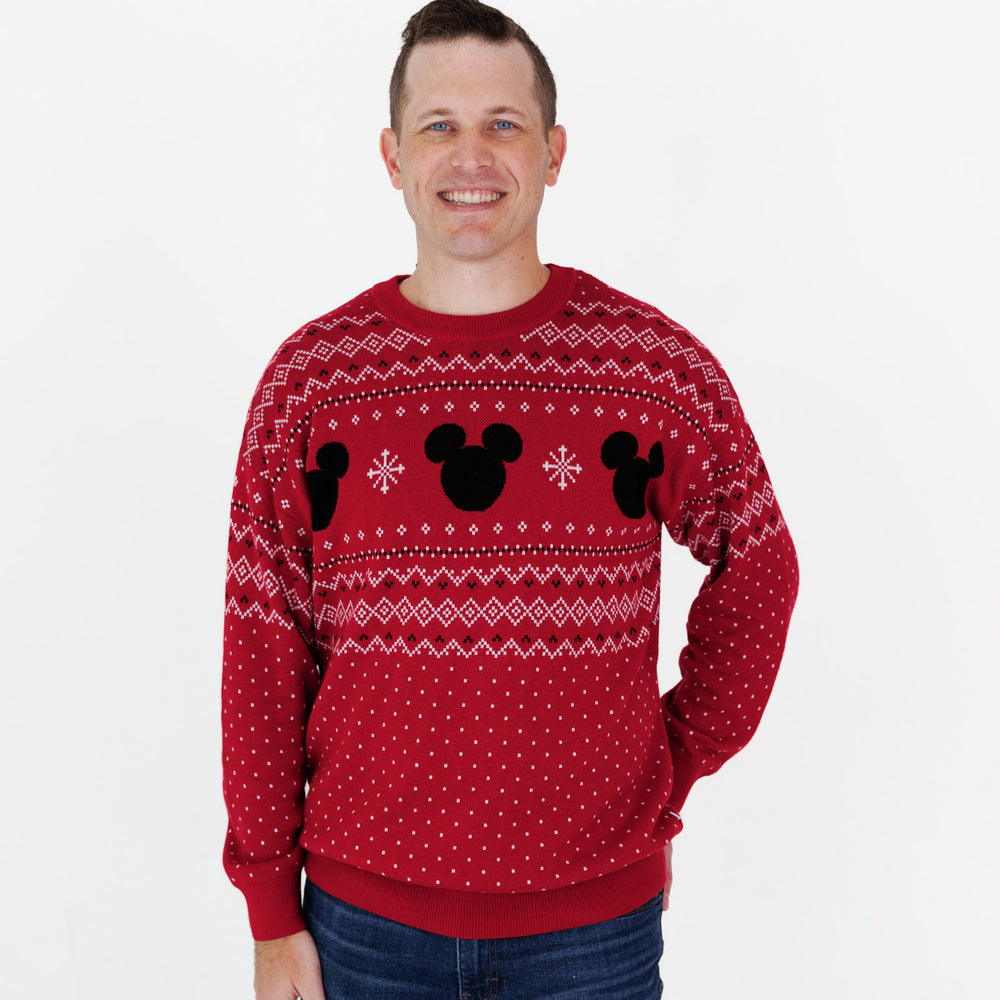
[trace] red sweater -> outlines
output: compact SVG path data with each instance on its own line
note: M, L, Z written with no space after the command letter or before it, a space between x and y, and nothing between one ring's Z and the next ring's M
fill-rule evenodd
M664 887L664 846L681 829L680 811L691 785L745 745L757 726L779 665L798 581L794 549L758 449L727 377L707 348L662 313L576 270L551 266L551 279L537 297L510 311L483 316L438 316L405 301L394 277L299 330L280 347L259 383L249 410L234 486L228 562L222 710L225 795L229 817L225 870L245 895L256 940L301 930L300 870L334 896L400 922L457 938L489 938L557 930L621 915ZM709 569L690 611L678 684L661 697L657 681L660 551L663 530Z

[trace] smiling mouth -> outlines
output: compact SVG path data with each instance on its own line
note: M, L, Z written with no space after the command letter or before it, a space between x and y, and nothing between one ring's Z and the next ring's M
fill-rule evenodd
M481 205L498 201L505 196L505 192L501 192L489 190L454 190L439 192L439 196L450 204L462 206L467 205Z

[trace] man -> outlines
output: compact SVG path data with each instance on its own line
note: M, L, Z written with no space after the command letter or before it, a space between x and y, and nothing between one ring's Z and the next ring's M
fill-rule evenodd
M539 261L535 229L545 187L555 184L566 152L566 133L555 121L555 86L544 58L524 32L498 11L470 0L434 0L410 19L391 85L390 127L381 136L382 159L415 224L418 256L413 274L384 281L289 337L266 369L250 407L234 487L227 594L223 704L225 793L230 820L225 867L246 898L256 949L257 1000L390 997L647 998L659 996L660 915L669 887L669 848L691 785L745 745L756 728L779 663L798 583L795 553L756 444L727 378L709 351L665 315L577 270ZM679 683L661 698L657 685L659 554L663 530L709 568L691 609Z

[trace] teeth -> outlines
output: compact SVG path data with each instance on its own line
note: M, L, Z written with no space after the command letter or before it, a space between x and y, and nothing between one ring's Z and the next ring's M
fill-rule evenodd
M449 191L442 193L442 197L447 201L454 204L467 205L482 204L498 200L502 197L502 193L498 192L478 191Z

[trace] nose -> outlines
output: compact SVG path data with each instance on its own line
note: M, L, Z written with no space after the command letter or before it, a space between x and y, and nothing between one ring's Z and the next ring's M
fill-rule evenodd
M452 147L452 165L457 168L472 170L492 164L493 156L487 139L477 129L466 129L459 133Z

